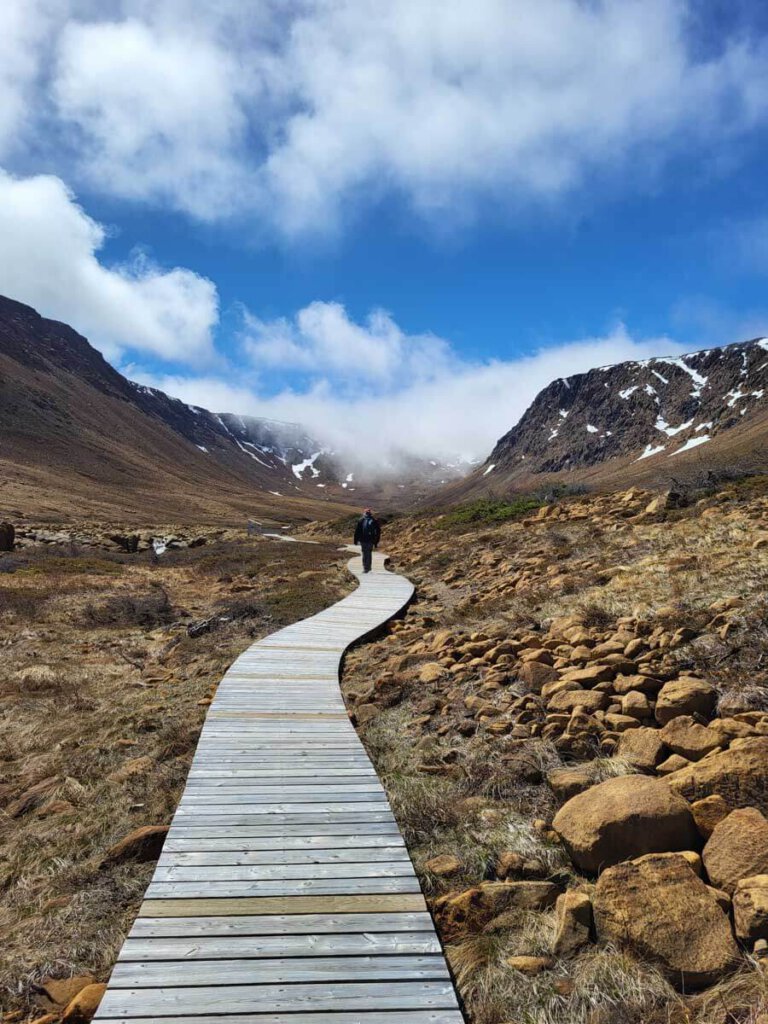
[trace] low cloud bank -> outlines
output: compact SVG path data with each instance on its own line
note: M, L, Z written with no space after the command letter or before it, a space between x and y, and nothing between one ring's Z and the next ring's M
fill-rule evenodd
M303 423L313 435L355 462L359 459L378 472L394 472L407 457L478 460L485 460L497 439L514 425L538 392L555 378L586 371L595 366L682 352L684 347L667 337L638 339L631 336L622 324L604 336L583 339L510 360L495 360L482 363L464 362L448 347L433 370L410 380L397 373L378 388L369 386L359 391L328 377L309 381L304 388L286 389L269 396L218 378L151 374L129 367L134 378L194 404L223 411ZM365 343L370 346L376 343L368 336Z

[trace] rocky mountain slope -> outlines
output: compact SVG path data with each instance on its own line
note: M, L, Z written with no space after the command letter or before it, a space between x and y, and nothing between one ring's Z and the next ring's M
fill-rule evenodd
M204 522L216 520L241 521L245 515L267 520L298 521L339 515L341 505L379 500L403 502L464 471L426 460L412 462L382 481L347 464L299 425L212 411L188 405L157 390L131 382L114 369L82 336L68 326L40 316L28 306L0 296L0 462L6 483L0 494L0 512L17 519L16 512L56 518L67 515L107 517L117 509L133 518Z
M689 477L711 468L764 469L768 464L768 338L745 342L673 358L659 358L596 368L587 373L558 379L542 390L517 424L500 439L485 464L455 492L476 493L484 489L521 488L557 482L584 482L588 484L666 483L671 479Z

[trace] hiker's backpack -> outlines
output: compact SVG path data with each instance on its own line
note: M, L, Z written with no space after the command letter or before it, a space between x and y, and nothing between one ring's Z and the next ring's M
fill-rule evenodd
M376 537L376 523L374 519L368 515L362 518L361 537L363 543L375 543Z

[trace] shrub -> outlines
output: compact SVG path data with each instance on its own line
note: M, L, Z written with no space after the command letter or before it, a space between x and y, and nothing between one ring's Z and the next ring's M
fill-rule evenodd
M41 558L23 570L28 575L83 575L87 574L102 575L114 575L119 574L123 571L120 564L100 558L90 557L74 557L58 555L54 555Z
M31 587L9 588L0 587L0 621L8 614L19 620L29 621L37 619L40 615L44 606L51 596Z
M157 587L148 593L141 595L122 594L113 596L98 604L89 601L83 612L83 621L88 626L134 626L153 627L171 622L174 618L174 612L166 591L161 587Z
M539 498L531 496L521 496L509 500L490 498L484 498L459 506L445 514L438 522L440 529L477 524L497 523L519 518L543 506L545 502Z

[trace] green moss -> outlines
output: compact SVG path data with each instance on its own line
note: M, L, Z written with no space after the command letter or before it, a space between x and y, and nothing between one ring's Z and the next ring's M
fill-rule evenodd
M545 502L539 498L531 496L521 496L509 500L488 498L484 498L456 507L444 515L438 522L440 528L447 529L452 527L503 522L521 517L543 506Z
M118 563L91 557L64 557L53 556L42 558L34 564L19 570L20 574L29 575L80 575L84 574L107 575L116 575L123 572L122 566Z

